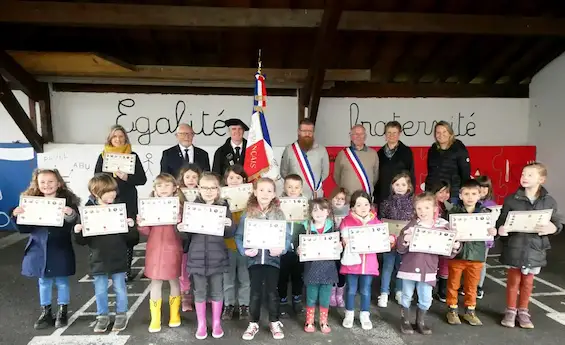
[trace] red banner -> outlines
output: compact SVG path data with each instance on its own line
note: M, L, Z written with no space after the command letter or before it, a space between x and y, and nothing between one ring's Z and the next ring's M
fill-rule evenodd
M470 154L471 172L472 175L486 175L490 177L493 183L493 188L497 203L501 204L506 196L516 190L519 186L519 181L522 169L529 161L534 161L536 156L536 146L472 146L467 148ZM416 173L416 192L421 193L421 186L424 182L427 175L427 152L430 147L411 147L414 156ZM333 164L338 153L343 147L327 147L330 159L330 177L323 182L323 188L326 196L329 196L335 185L333 178ZM381 147L372 147L377 151Z

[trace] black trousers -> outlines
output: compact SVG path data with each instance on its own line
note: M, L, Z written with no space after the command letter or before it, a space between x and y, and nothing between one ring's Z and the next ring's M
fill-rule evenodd
M337 287L341 288L345 286L346 280L346 276L339 273L341 267L341 263L340 260L336 260L335 262L338 273L338 282Z
M293 252L288 252L281 256L280 265L280 272L278 280L278 292L281 299L288 297L288 288L289 280L291 281L292 295L294 296L298 296L302 295L303 287L303 274L304 268L303 263L299 262L299 257Z
M260 319L261 306L263 299L263 288L267 296L266 297L267 307L270 322L275 322L279 320L278 316L279 298L277 290L277 283L279 275L279 269L273 266L267 265L254 265L249 267L250 283L250 304L249 308L250 312L250 322L258 323Z

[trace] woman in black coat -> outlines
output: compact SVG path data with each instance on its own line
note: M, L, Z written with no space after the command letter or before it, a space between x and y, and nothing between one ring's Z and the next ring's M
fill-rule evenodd
M118 197L119 201L126 204L128 218L136 219L138 211L138 196L136 186L145 185L147 178L144 169L138 156L135 152L132 152L130 141L124 128L118 124L111 127L111 128L105 144L104 150L99 156L95 168L95 173L101 173L103 168L104 154L108 153L131 154L135 155L135 171L132 175L121 172L109 173L118 183ZM128 280L132 280L131 269L131 265L133 257L133 247L139 243L139 235L137 231L133 232L137 235L130 238L127 244L128 267L126 274Z
M428 149L427 164L428 172L425 183L426 191L433 185L442 180L449 182L451 187L450 192L451 199L450 200L452 204L457 204L459 200L459 191L462 184L470 178L470 161L469 154L465 146L462 142L455 138L454 132L450 124L445 121L441 121L436 124L434 129L436 142Z

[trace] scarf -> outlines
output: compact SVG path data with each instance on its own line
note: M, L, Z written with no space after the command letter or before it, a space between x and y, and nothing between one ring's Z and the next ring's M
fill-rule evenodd
M126 144L122 146L118 146L116 147L111 145L105 144L104 149L102 154L109 153L129 154L131 154L132 153L131 144Z
M384 148L384 152L386 157L390 159L390 157L391 159L397 150L399 145L398 146L398 142L397 145L392 149L391 150L387 143L386 145L385 143Z

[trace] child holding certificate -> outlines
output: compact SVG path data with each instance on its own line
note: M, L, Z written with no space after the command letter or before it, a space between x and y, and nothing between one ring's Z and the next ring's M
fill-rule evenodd
M413 187L409 173L400 173L393 177L391 184L392 194L386 199L382 201L379 207L379 218L383 219L407 221L411 220L414 214L413 197ZM378 307L387 307L392 277L396 274L400 266L401 255L394 249L389 252L383 254L383 266L381 270L381 293L378 299ZM402 279L396 279L395 284L395 299L400 304L402 292Z
M521 328L534 328L528 311L529 301L533 288L534 276L540 273L542 267L547 265L546 252L550 247L549 235L558 234L562 229L562 220L557 213L557 204L555 200L542 185L547 179L547 168L542 163L532 163L524 167L520 180L521 187L514 193L506 197L499 217L496 223L503 247L500 259L501 264L510 266L507 275L506 299L507 307L501 324L506 327L515 328L516 318ZM507 232L504 226L509 211L529 211L553 209L550 222L546 225L538 225L535 229L536 233L514 232Z
M179 279L182 296L182 312L193 311L193 297L191 289L191 285L190 274L187 270L187 266L186 264L188 256L188 242L183 241L183 254L181 264L181 275ZM202 172L199 166L195 164L190 164L180 170L179 176L177 180L180 189L184 188L193 189L198 189L198 181Z
M347 203L349 192L345 188L337 187L332 191L330 198L332 203L332 210L334 217L345 217L349 212L349 206ZM341 308L345 307L344 294L345 280L345 276L339 273L341 266L340 260L335 261L338 273L338 283L334 285L330 298L330 307L337 307ZM337 223L336 227L339 228L339 224Z
M336 265L334 260L322 260L318 261L307 261L304 265L304 279L306 286L306 319L304 330L309 333L315 332L314 322L316 305L319 304L319 326L322 333L330 333L331 329L328 324L328 311L333 284L337 283L338 279L338 274ZM310 201L309 211L310 219L304 222L295 229L293 241L297 252L300 256L299 237L300 234L312 234L321 235L339 231L334 225L330 201L321 198Z
M412 239L414 225L415 226L438 229L449 229L449 224L445 219L438 217L437 211L437 203L435 195L428 192L421 194L414 197L414 206L416 213L416 219L410 222L402 231L397 240L397 251L403 255L397 278L402 279L401 320L401 332L405 334L414 334L410 318L410 309L414 290L417 290L418 300L418 310L416 320L416 327L419 333L428 335L432 333L431 329L425 324L425 316L432 303L432 293L433 287L436 283L436 277L439 259L439 255L435 254L416 252L410 252L409 249ZM460 244L455 241L454 250L457 250Z
M222 316L222 320L231 320L234 314L236 299L235 293L237 288L238 295L237 302L239 306L239 320L247 320L249 316L250 281L249 277L247 257L239 253L234 238L228 238L224 240L228 249L229 263L228 273L224 273L224 310ZM247 175L241 165L236 164L228 167L225 172L224 178L226 186L235 186L243 184L247 181ZM232 212L232 219L235 227L237 228L243 211Z
M72 243L72 233L78 213L79 198L68 189L63 179L57 170L43 170L36 169L33 173L29 188L22 193L22 197L29 196L44 197L48 199L57 198L64 198L66 201L61 213L64 217L63 227L28 225L17 224L19 232L31 234L26 247L22 264L22 275L29 277L37 277L39 282L39 293L41 309L41 315L34 324L34 328L38 330L53 326L57 328L65 326L67 322L67 307L70 301L69 284L69 276L75 275L75 255ZM53 283L57 288L57 298L58 308L55 321L51 308ZM13 212L14 216L23 215L27 211L19 205Z
M232 222L231 213L225 200L220 199L220 180L216 174L204 171L199 180L199 195L194 202L210 205L226 206L226 212L224 232L224 236L219 236L197 233L181 233L186 238L190 237L188 254L187 267L192 276L194 287L195 306L198 324L195 336L199 340L207 338L207 322L206 317L207 297L210 296L212 307L212 337L221 338L224 334L221 324L221 318L223 306L223 274L227 272L229 264L227 250L224 237L233 237L235 228ZM182 222L179 227L183 226Z
M170 310L168 327L177 327L181 325L180 310L181 302L179 282L178 278L181 274L182 241L174 225L140 226L144 221L141 215L137 215L138 231L148 237L146 246L145 269L145 276L151 279L150 306L151 321L148 329L150 333L160 332L161 326L162 286L164 281L168 281L170 287L169 306ZM179 206L182 207L183 195L178 188L176 180L172 175L164 173L157 176L153 183L153 191L150 196L160 198L179 197ZM179 212L178 217L180 222L180 209L175 209Z
M267 307L269 314L270 330L274 339L283 339L284 335L278 313L279 301L279 295L277 289L277 283L279 278L280 256L290 248L290 229L287 228L285 248L257 249L245 248L243 242L246 218L268 220L285 220L285 215L279 206L279 202L276 196L276 189L275 182L268 178L259 178L255 183L253 193L249 199L247 211L242 216L235 237L239 253L248 256L248 262L251 286L250 295L250 322L242 337L245 340L252 340L259 331L259 324L261 308L263 300L263 290L267 295Z
M361 296L361 302L359 318L361 325L364 330L372 329L372 323L370 318L371 285L373 276L379 276L379 267L376 253L366 254L358 254L354 253L347 247L348 239L348 227L369 225L382 223L378 218L371 206L371 196L364 191L359 190L354 192L351 198L350 205L351 211L343 220L340 226L341 233L345 248L340 272L346 276L347 289L346 296L345 316L342 325L346 328L352 328L354 321L354 311L355 299L358 289ZM391 248L395 241L395 237L390 236Z
M454 325L461 324L458 312L458 291L461 281L462 276L464 277L465 307L465 313L463 317L470 325L477 326L482 324L475 312L477 287L479 282L482 269L486 260L486 242L483 240L479 241L468 241L462 242L460 253L453 259L448 261L449 273L447 288L447 302L449 309L447 316L447 320L449 324ZM459 193L460 202L454 206L448 213L450 214L483 213L490 213L490 210L480 204L480 185L478 181L471 179L462 184ZM491 236L496 236L496 230L492 225L488 230L488 234Z
M112 331L121 331L126 328L128 320L127 316L128 304L126 281L126 274L128 267L127 249L129 241L139 235L135 232L133 219L127 218L127 225L130 231L123 233L92 236L83 236L83 228L82 224L75 225L75 238L78 245L89 245L89 263L94 282L97 310L96 322L94 328L94 333L102 333L106 331L110 323L108 300L108 278L112 279L112 285L116 298L116 314ZM118 186L116 180L106 174L95 174L88 184L90 196L85 206L101 205L102 206L114 204L116 200Z

